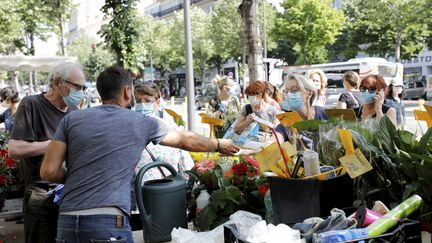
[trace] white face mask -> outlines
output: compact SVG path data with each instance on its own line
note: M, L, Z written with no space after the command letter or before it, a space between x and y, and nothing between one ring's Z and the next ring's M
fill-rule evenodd
M398 94L402 93L403 89L402 87L393 87L393 90L392 90L394 94Z
M251 105L254 106L260 103L261 100L259 99L255 96L249 96L248 99Z
M9 108L11 108L11 103L10 103L5 100L1 103L2 105L2 106L8 109Z

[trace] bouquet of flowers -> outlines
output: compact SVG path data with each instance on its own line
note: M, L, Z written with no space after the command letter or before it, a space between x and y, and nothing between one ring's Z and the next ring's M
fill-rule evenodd
M251 157L221 158L219 162L208 160L204 160L195 164L191 170L186 172L194 183L190 188L187 195L188 199L189 219L193 221L196 227L200 230L210 230L227 221L230 215L239 210L244 210L264 216L266 211L264 204L264 196L268 189L268 184L264 176L260 175L258 162ZM209 202L197 215L196 204L196 200L202 190L206 190L210 195Z

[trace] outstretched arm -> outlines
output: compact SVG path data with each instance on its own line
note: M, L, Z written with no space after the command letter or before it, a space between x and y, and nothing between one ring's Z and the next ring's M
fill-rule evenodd
M233 144L232 140L228 139L212 139L204 137L192 132L182 131L184 132L175 131L171 131L162 139L161 144L167 146L174 147L189 151L202 152L211 152L216 151L226 155L232 155L238 152L239 149Z

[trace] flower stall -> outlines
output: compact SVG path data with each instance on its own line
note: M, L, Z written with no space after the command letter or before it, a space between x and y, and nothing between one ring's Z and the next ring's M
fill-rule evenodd
M192 156L195 160L195 165L189 172L189 189L187 195L188 218L200 232L211 230L228 221L230 216L239 210L243 210L262 216L269 223L285 223L301 232L303 237L307 237L302 228L307 218L320 217L331 221L334 212L331 208L340 208L346 223L344 228L329 227L328 231L334 233L316 232L312 235L324 241L348 233L354 238L343 238L347 240L372 237L379 237L386 232L406 230L407 225L430 225L432 221L432 180L432 128L418 139L410 132L396 128L386 116L377 121L352 122L335 119L327 121L308 120L292 123L293 140L282 144L272 144L254 156L218 157L214 154L197 156ZM382 203L390 208L379 213L374 212L376 203ZM414 237L419 237L420 230L416 228ZM261 152L273 146L272 152ZM378 215L370 221L369 214ZM313 240L311 235L307 240Z

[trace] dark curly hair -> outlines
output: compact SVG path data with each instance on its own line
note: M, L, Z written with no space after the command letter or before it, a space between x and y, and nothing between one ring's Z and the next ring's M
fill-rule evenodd
M18 103L19 101L19 94L16 88L12 86L6 86L6 87L0 90L0 97L1 101L3 101L7 99L9 97L11 101L11 103Z

